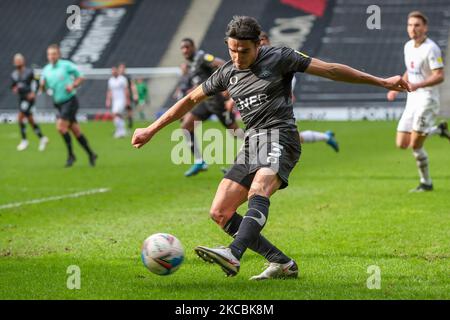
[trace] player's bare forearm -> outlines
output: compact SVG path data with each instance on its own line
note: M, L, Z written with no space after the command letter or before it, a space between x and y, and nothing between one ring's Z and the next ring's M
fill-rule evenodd
M402 77L405 81L409 81L408 76L408 75L407 71L405 71Z
M146 144L156 133L169 124L179 119L192 109L196 105L207 97L203 92L202 86L200 85L190 93L176 103L157 120L149 126L145 128L136 129L133 136L132 141L132 145L137 148L139 148Z
M111 102L111 91L109 90L107 90L106 98L105 103L106 107L109 108L110 108Z
M336 81L338 81L359 84L366 84L383 87L391 90L400 91L410 90L408 83L399 76L383 79L355 69L346 65L335 63L327 63L317 59L313 58L310 64L306 70L307 73L327 78Z
M132 83L132 87L131 85L133 96L134 101L137 101L138 99L138 94L136 86L133 81ZM131 97L128 98L131 100Z
M394 101L399 93L399 91L395 90L391 90L387 93L387 97L388 101ZM406 70L401 78L406 82L408 82L408 74ZM410 90L413 91L412 84L410 84Z
M225 64L225 61L221 59L216 57L211 64L212 64L213 67L218 68Z
M436 70L432 70L432 74L422 82L421 82L417 84L413 84L413 88L414 90L420 88L432 86L437 85L443 82L444 80L444 74L443 69L434 69Z
M78 77L74 80L73 85L75 88L79 87L84 80L84 78L82 77Z
M45 86L46 84L45 80L41 80L39 83L38 94L42 94L45 90Z
M178 120L188 112L197 104L206 97L203 93L201 86L199 86L186 96L184 97L176 103L167 111L156 121L148 127L152 127L153 130L158 131L169 124L177 120Z

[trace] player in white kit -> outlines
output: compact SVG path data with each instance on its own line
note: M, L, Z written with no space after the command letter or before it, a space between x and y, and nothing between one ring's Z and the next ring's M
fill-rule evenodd
M447 128L447 123L443 122L435 126L436 117L439 111L439 94L437 85L444 81L443 61L440 48L432 40L427 37L428 21L427 17L419 11L413 11L408 15L407 28L408 34L411 40L404 45L404 56L406 68L403 78L410 83L412 91L408 93L406 106L398 125L396 141L397 147L403 149L412 148L418 169L420 178L420 186L410 191L415 192L430 191L434 189L429 172L429 163L428 156L424 148L424 142L428 136L437 134L450 140L450 135ZM389 101L393 101L399 92L389 91L387 97Z
M112 67L112 76L108 81L108 87L106 99L106 106L108 109L111 108L111 112L113 113L115 129L114 138L120 138L125 137L126 133L124 115L126 107L130 102L129 92L127 79L123 76L119 74L117 67Z

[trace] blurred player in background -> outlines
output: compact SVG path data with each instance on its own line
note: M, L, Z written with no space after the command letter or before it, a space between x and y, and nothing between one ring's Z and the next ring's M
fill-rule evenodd
M138 95L135 84L134 83L131 78L126 72L126 64L122 62L123 63L119 63L118 67L118 71L120 75L124 76L127 80L129 93L130 101L126 108L128 124L128 129L132 130L133 126L133 107L135 103L137 103L138 99Z
M114 66L111 70L111 76L108 81L108 87L106 97L106 106L109 110L110 107L113 114L113 120L115 127L114 138L121 138L125 137L126 133L125 122L124 118L125 114L126 106L130 104L130 99L127 80L124 76L119 74L118 68Z
M145 115L145 110L148 106L149 102L150 102L148 92L148 83L142 78L138 78L135 82L136 89L138 97L137 108L138 113L141 120L145 120L146 116Z
M86 138L83 134L77 121L76 116L79 106L78 100L76 96L76 90L81 84L84 79L82 75L75 64L67 60L60 59L60 50L58 45L52 44L47 49L47 54L48 64L43 68L41 76L41 92L45 91L51 94L55 107L58 111L57 129L63 138L67 148L68 156L66 163L66 167L71 167L76 160L73 150L71 137L69 131L71 131L78 141L89 157L89 162L91 166L95 166L97 156L90 147Z
M35 103L35 99L39 86L32 69L26 67L24 55L18 53L14 55L13 62L15 69L11 75L11 89L18 97L19 111L18 116L18 120L22 140L17 147L17 151L24 151L28 146L28 142L26 132L25 120L26 118L40 140L39 147L39 151L44 151L49 139L43 135L40 128L33 118L33 111Z
M297 263L268 241L261 233L268 217L270 202L269 198L279 189L287 188L289 175L300 158L301 146L293 111L291 96L291 83L294 73L303 72L337 81L375 85L389 89L402 91L409 89L408 83L399 76L383 79L354 69L348 66L336 63L327 63L286 47L280 48L261 46L259 37L261 29L257 21L253 17L235 16L227 26L226 41L231 59L210 76L207 80L174 105L156 121L146 128L136 129L132 139L133 146L139 148L146 144L161 129L180 118L208 97L227 90L234 101L246 126L246 139L234 165L220 183L210 210L211 217L225 232L235 239L228 247L209 248L201 245L195 248L196 253L206 261L217 263L228 276L234 276L239 272L241 259L248 247L267 259L270 263L266 270L250 279L257 280L298 277ZM248 200L248 210L244 218L237 213L237 209Z
M312 143L322 141L326 142L334 151L339 152L339 145L335 138L334 132L330 130L325 132L321 132L308 130L299 132L300 138L301 143ZM260 35L260 44L263 46L271 46L269 35L263 30ZM294 91L296 82L296 78L294 74L292 81L292 99L295 100Z
M185 176L189 177L207 169L207 165L203 159L201 151L198 146L195 137L195 121L204 121L214 114L225 127L234 130L235 137L243 137L243 133L236 122L234 114L231 105L225 103L226 99L222 93L218 93L200 104L195 108L184 116L181 125L191 146L191 151L194 156L194 163L189 170L185 172ZM194 89L207 79L216 69L224 64L223 60L201 50L197 50L193 40L189 38L184 38L181 42L180 49L183 56L186 60L185 68L186 75L184 78L183 88L187 88L186 93Z
M435 42L427 37L428 25L428 19L424 14L418 11L413 11L408 15L407 24L407 31L411 40L404 45L404 56L406 68L403 78L411 84L412 92L408 92L406 106L398 125L396 141L397 146L402 149L412 148L420 176L420 185L410 192L420 192L433 190L432 180L429 171L429 162L428 155L424 148L424 143L428 135L438 134L450 140L450 135L447 128L447 123L443 122L435 126L436 117L439 111L439 94L437 85L444 81L444 66L440 49ZM398 91L389 91L387 97L390 102L397 97Z

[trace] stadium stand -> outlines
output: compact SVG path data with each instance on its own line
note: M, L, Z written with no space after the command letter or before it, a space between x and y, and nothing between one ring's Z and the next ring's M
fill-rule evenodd
M128 67L152 67L157 66L178 26L177 22L181 21L189 5L189 1L178 1L175 7L172 2L163 0L141 1L135 0L133 5L123 7L128 10L121 20L111 38L102 50L100 58L92 66L98 68L108 68L119 62L126 62ZM67 15L66 10L74 1L53 1L45 0L37 6L35 1L19 0L7 4L2 2L0 6L0 27L4 30L15 30L6 33L0 54L0 83L8 84L11 70L12 56L17 52L23 52L30 66L41 67L46 63L46 46L51 43L59 43L70 36L70 32L66 26ZM94 108L104 108L106 82L96 81L86 81L79 92L79 97L83 107ZM89 37L89 32L94 33L93 25L97 22L99 26L105 25L109 22L104 19L105 23L101 23L101 15L108 10L98 10L94 15L78 42L69 55L72 60L81 50L82 43ZM0 109L16 109L16 98L7 90L0 90ZM23 12L26 25L14 18L13 12ZM47 98L40 106L52 109Z
M366 27L366 20L369 14L362 14L373 1L367 0L337 0L334 6L330 23L325 29L324 35L321 39L321 45L315 57L328 61L333 61L351 65L362 70L382 76L387 76L393 74L403 74L404 70L403 53L403 47L408 38L406 32L406 15L413 10L422 10L430 19L429 35L441 48L444 54L447 48L450 25L450 2L442 0L421 1L417 0L407 1L400 0L388 1L378 1L377 5L381 7L381 30L370 30ZM363 103L378 101L377 105L385 103L385 90L375 87L345 84L334 82L319 78L305 75L297 85L296 92L298 100L307 105L316 105L329 106L344 105L350 102Z
M57 1L47 0L41 1L39 7L34 1L20 0L15 1L4 1L0 2L0 28L2 31L2 50L0 50L0 82L3 86L0 91L0 109L16 109L16 97L12 95L9 89L10 77L12 70L12 57L16 52L20 52L24 54L27 60L28 66L37 65L42 65L45 61L45 51L48 44L57 41L62 35L62 29L65 25L66 15L66 8L74 1L66 0ZM17 19L17 12L21 12L22 19Z
M429 36L437 42L445 53L448 46L450 23L450 2L446 0L381 0L376 3L381 9L381 30L370 30L365 26L369 15L366 11L372 0L318 0L313 2L304 0L228 0L221 1L206 31L199 47L227 60L228 54L223 41L224 31L231 16L244 14L256 17L271 36L273 43L279 45L283 43L326 61L341 62L380 76L403 73L403 45L408 40L406 32L406 16L409 11L416 9L423 11L430 19ZM180 24L195 26L195 22L184 21L196 1L130 0L124 7L123 17L117 20L114 31L99 52L99 56L90 64L97 68L107 68L121 61L126 62L128 67L155 67L168 64L164 59L173 40L180 36ZM11 68L11 59L14 53L21 52L25 55L30 66L41 67L46 63L45 48L52 42L60 43L78 34L72 33L66 28L67 8L73 1L65 0L55 1L43 0L37 5L35 1L19 0L0 4L0 27L4 32L0 54L0 82L7 85ZM337 83L306 75L300 75L295 90L297 106L332 107L353 105L366 106L375 104L386 105L384 90L373 87ZM84 61L83 50L87 43L98 45L92 37L96 24L101 27L108 10L86 11L89 18L86 24L86 31L82 31L67 54L69 58ZM104 108L104 94L107 81L87 81L80 90L79 97L83 108L96 109ZM15 97L7 90L0 90L0 110L15 110ZM16 20L12 12L23 12L23 20ZM47 99L40 105L51 111L52 106ZM79 0L79 4L92 2ZM399 107L404 102L398 101Z

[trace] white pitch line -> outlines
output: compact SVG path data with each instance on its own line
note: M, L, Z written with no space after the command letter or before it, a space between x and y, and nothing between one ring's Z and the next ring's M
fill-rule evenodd
M83 196L90 195L98 193L104 193L110 191L110 189L108 188L101 188L97 189L93 189L65 195L55 196L44 198L32 200L21 202L17 202L8 204L0 205L0 210L18 207L25 205L32 204L36 204L46 202L59 200L69 198L77 198Z

